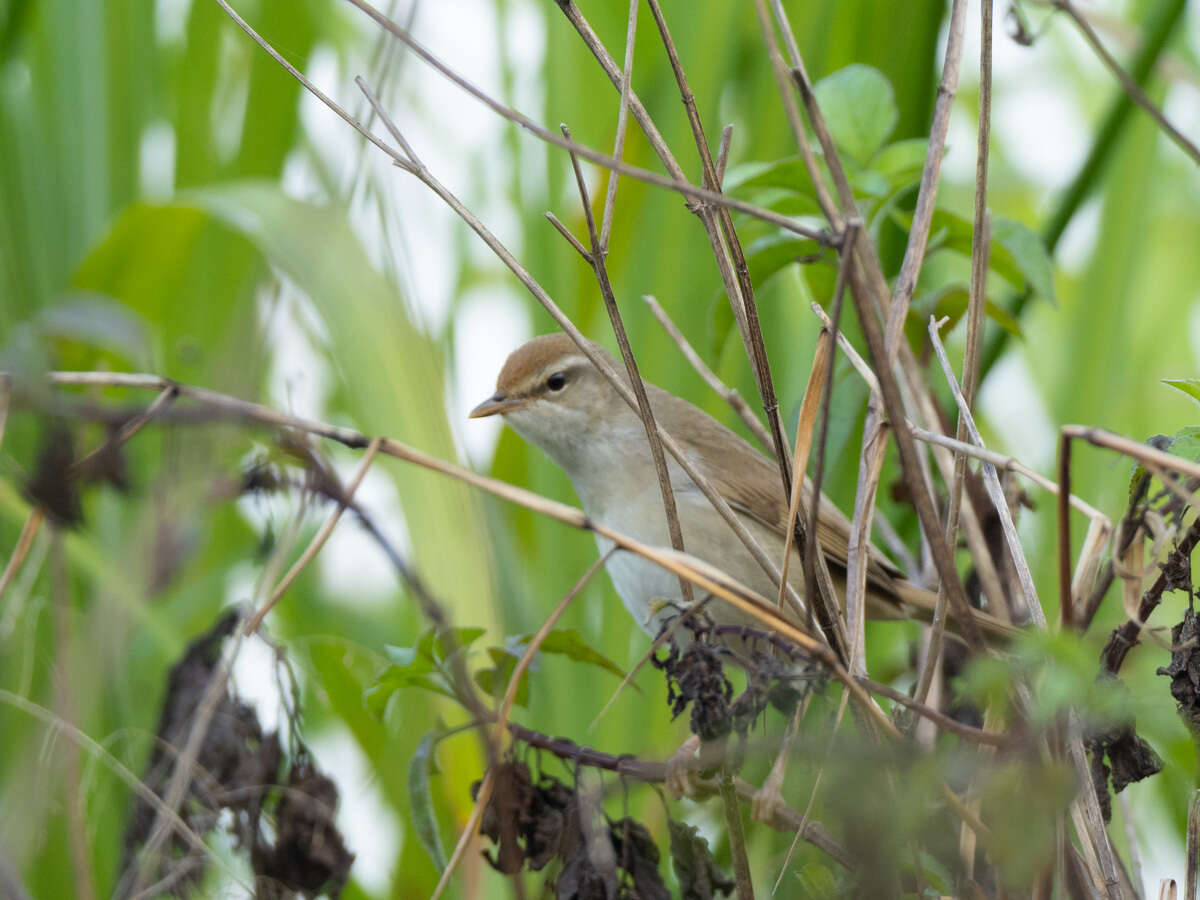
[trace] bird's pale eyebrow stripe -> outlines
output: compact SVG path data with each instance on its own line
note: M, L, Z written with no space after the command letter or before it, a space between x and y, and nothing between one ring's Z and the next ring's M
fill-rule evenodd
M572 355L561 359L553 364L546 366L542 373L543 379L558 372L562 372L570 374L576 373L584 370L591 365L590 361L585 357L581 355Z

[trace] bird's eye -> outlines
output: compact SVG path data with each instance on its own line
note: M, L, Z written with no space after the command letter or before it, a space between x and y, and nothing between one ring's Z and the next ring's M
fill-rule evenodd
M554 391L560 391L565 387L567 380L565 372L556 372L547 379L546 385L549 390Z

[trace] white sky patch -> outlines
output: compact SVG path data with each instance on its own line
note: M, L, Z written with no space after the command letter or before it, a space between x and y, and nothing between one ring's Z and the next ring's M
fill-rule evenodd
M144 198L154 201L164 201L170 198L174 191L176 156L176 141L174 129L166 119L160 119L149 123L142 132L139 144L138 163L140 193Z
M331 602L348 603L357 608L386 608L394 602L398 576L393 565L373 537L363 528L354 514L347 511L332 532L319 558L321 583ZM398 493L393 482L384 471L373 468L366 473L355 494L355 500L371 518L374 525L404 558L411 558L411 543ZM336 462L334 466L344 486L351 480L361 457ZM327 517L332 511L332 506L326 505L321 514Z
M497 417L468 421L468 412L494 392L496 377L509 353L532 335L528 312L511 292L497 286L476 288L464 296L455 329L454 366L450 416L452 426L461 436L461 442L470 460L481 466L492 456L503 422Z
M1196 84L1177 80L1168 87L1163 106L1163 112L1168 122L1183 134L1192 144L1200 144L1200 88ZM1183 152L1166 134L1160 131L1160 139L1170 145L1167 152L1180 155L1180 159L1185 159Z
M1159 888L1163 879L1175 879L1179 885L1179 896L1183 895L1184 874L1186 870L1186 856L1181 835L1168 826L1168 820L1159 804L1155 800L1155 785L1146 782L1144 789L1142 785L1135 784L1129 786L1132 819L1139 825L1139 849L1142 855L1143 895L1148 898L1159 896Z
M324 325L306 298L277 273L284 283L278 301L259 303L263 326L269 336L273 351L268 377L268 393L271 403L277 408L299 417L321 419L325 416L324 399L328 389L329 373L324 359L313 345L313 339L323 340L326 335Z
M253 707L264 732L279 732L285 720L284 710L291 701L280 694L280 684L286 690L290 690L286 674L276 677L277 662L274 650L264 641L255 635L243 641L232 670L232 683L239 699Z
M186 34L186 27L190 12L192 0L156 0L155 7L155 31L158 42L162 44L174 44L183 42Z
M309 742L311 751L321 771L333 779L339 791L339 802L336 823L355 859L351 873L369 894L384 896L392 877L392 863L398 858L404 828L382 799L369 764L356 743L345 729L335 729L319 735Z
M1015 80L1006 90L996 95L993 110L995 138L1003 143L1006 154L1021 174L1032 182L1054 188L1063 186L1072 178L1086 155L1091 132L1071 90L1059 83L1059 78L1045 66L1033 64L1024 78Z
M974 118L960 105L952 107L947 137L946 152L943 160L942 177L949 181L959 181L970 182L974 180L977 154L977 142Z
M1099 238L1102 215L1102 204L1098 198L1093 198L1086 201L1074 215L1063 234L1055 251L1055 260L1063 269L1077 273L1082 272L1090 262Z

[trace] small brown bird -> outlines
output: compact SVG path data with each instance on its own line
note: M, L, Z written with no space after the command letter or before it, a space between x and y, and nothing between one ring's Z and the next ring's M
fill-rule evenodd
M540 335L512 352L498 376L495 394L471 410L471 418L500 414L523 438L544 450L568 476L589 518L647 544L669 546L670 540L658 482L642 420L566 334ZM770 558L780 560L784 551L788 509L775 463L697 407L647 382L645 388L657 421L686 451L694 464L736 512ZM716 566L766 598L778 593L765 572L676 461L666 457L686 551ZM635 621L653 637L665 620L679 613L682 599L678 578L654 563L630 553L616 553L605 564L616 589ZM907 581L880 552L872 550L868 574L869 613L876 618L906 618L932 610L934 594ZM817 533L839 591L843 591L851 522L822 494ZM719 624L754 624L744 614L715 599L704 610ZM803 596L802 568L797 555L790 567L789 582ZM599 345L591 344L624 377L624 367ZM600 552L606 552L612 543L597 535ZM805 479L807 497L811 502L812 484Z

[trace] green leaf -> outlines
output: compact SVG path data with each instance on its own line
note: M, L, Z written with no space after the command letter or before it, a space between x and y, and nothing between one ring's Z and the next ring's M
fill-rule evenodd
M928 150L928 140L924 138L913 138L892 143L882 149L871 162L870 168L886 177L893 188L899 188L918 182Z
M1040 237L1032 230L1019 221L998 214L992 216L991 231L994 254L998 243L1010 255L1032 292L1053 305L1057 305L1055 293L1053 264Z
M881 72L869 66L854 64L833 73L815 84L815 93L837 147L865 166L880 148L896 126L899 114L891 84Z
M596 666L623 679L626 673L608 658L593 649L575 629L559 629L550 632L540 646L540 652L565 656L574 661ZM522 645L526 645L533 639L533 633L519 637L518 641Z
M969 291L961 285L952 288L944 293L937 301L933 309L933 315L939 319L946 317L950 318L949 328L953 326L965 313L969 305ZM1003 308L991 300L985 300L984 311L986 316L1016 337L1023 338L1023 333L1018 322Z
M325 327L331 370L338 374L342 411L357 428L369 434L404 435L405 441L448 460L458 454L442 403L429 400L445 396L446 359L436 342L414 325L396 288L374 268L342 209L294 201L277 185L262 181L237 181L189 191L180 199L210 213L248 237L264 256L310 298ZM422 526L411 530L413 563L433 591L452 605L449 612L467 614L466 598L470 598L470 614L480 625L490 625L497 609L486 525L480 496L466 485L428 477L411 465L387 468L407 515Z
M42 310L37 319L41 331L47 336L84 343L120 354L130 363L144 367L149 365L149 342L145 321L133 311L106 295L86 291L70 292L59 302Z
M759 162L746 162L730 167L723 183L723 190L728 193L765 188L784 188L797 193L813 194L812 184L802 158L798 156L790 156L778 160Z
M428 732L421 738L408 769L408 786L411 815L417 838L439 872L445 869L447 862L430 788L430 776L439 772L432 752L441 735L437 730Z
M1200 403L1200 379L1191 378L1187 379L1162 379L1163 383L1175 388L1189 396L1198 403Z
M474 677L478 685L498 702L506 690L521 654L504 647L489 647L487 651L494 662L493 667L476 672ZM529 668L521 676L514 698L514 703L523 708L527 707L530 694L529 679Z
M485 628L472 626L451 628L448 633L444 632L437 634L435 641L433 629L429 629L422 637L419 646L422 652L432 653L434 658L438 661L446 661L451 655L451 645L457 653L466 653L472 644L486 632Z
M1053 265L1039 237L1024 224L996 214L992 220L992 242L989 251L989 269L1018 288L1027 286L1033 293L1055 306ZM931 254L940 250L950 250L969 258L972 252L973 224L963 217L944 209L936 209L931 219L930 236L927 253ZM905 230L911 230L913 219L911 214L893 210L890 216Z
M418 675L430 673L435 671L435 661L432 656L422 650L419 645L412 647L396 647L389 645L385 645L385 651L387 655L393 662L396 668L407 670L411 675Z
M821 247L815 240L798 238L793 235L777 233L755 241L746 248L746 259L752 282L759 287L781 270L791 264L800 262L821 251Z
M1145 441L1147 445L1156 449L1176 455L1195 462L1200 462L1200 427L1193 426L1182 429L1172 436L1156 435ZM1141 462L1135 460L1132 466L1128 494L1130 504L1140 503L1155 480Z

